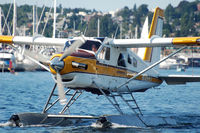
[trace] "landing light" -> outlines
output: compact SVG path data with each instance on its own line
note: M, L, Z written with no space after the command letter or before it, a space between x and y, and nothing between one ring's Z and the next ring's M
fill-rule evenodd
M86 70L88 66L86 64L80 63L73 61L72 62L72 67L77 68L83 69Z

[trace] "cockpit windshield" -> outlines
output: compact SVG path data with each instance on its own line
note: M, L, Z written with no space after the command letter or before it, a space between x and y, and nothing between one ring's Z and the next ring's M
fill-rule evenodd
M96 52L99 48L101 44L100 41L90 40L88 40L79 48L84 49ZM71 41L67 41L65 45L64 49L65 51L66 47L68 47L76 40L69 40Z

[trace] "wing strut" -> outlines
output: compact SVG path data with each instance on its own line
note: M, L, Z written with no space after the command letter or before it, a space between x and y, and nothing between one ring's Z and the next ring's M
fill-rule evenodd
M68 109L69 111L70 106L76 101L83 92L84 91L78 90L67 89L64 94L64 95L68 97L67 99L69 99L63 108L60 112L60 114L64 114ZM59 98L58 94L55 94L55 90L57 86L57 84L56 82L49 96L42 112L43 113L47 113L57 102L58 104ZM53 97L54 95L54 99Z
M25 54L24 54L26 57L32 61L46 70L50 72L50 69L46 66L41 63L35 59Z
M172 53L166 57L155 63L151 65L142 71L138 73L138 74L133 77L129 79L124 83L117 87L116 90L117 90L128 83L134 79L135 79L142 74L153 68L157 65L161 63L169 58L174 55L186 48L188 46L183 46L185 47L180 48L176 51Z

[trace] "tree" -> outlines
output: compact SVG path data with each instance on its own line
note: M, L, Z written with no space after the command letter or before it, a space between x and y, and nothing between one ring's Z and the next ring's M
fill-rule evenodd
M190 13L185 12L183 16L181 18L181 35L183 36L187 36L191 34L191 33L195 31L193 27L194 24L193 23L192 19L193 17L188 14Z
M175 10L171 4L169 4L166 9L164 13L165 13L165 17L167 21L168 22L172 21L175 17L176 15Z
M88 24L88 29L86 33L86 36L97 36L97 22L98 16L96 15L94 16L90 19L90 20Z
M133 7L133 12L136 12L137 11L137 7L135 3Z
M147 16L148 12L149 12L148 7L148 5L144 4L143 3L140 7L139 5L138 12L139 13L141 17Z
M110 37L112 37L114 35L115 31L115 30L117 27L117 25L113 23L113 22L110 15L107 15L103 16L100 20L101 23L100 24L101 29L100 32L101 36Z

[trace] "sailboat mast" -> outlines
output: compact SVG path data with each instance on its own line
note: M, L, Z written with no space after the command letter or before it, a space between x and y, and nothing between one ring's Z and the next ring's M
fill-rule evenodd
M16 23L17 18L16 13L17 12L16 7L16 1L14 0L13 5L14 5L13 14L13 36L17 35L16 34L16 29L17 21Z
M0 9L0 35L2 35L2 15L1 6Z
M100 21L98 17L98 21L97 30L97 37L101 36L100 35Z
M35 12L35 5L33 5L33 36L34 36L36 31L35 26L36 25L35 20L36 22L36 18L35 15L36 17Z
M54 0L54 17L53 30L53 38L55 38L56 32L56 0Z

